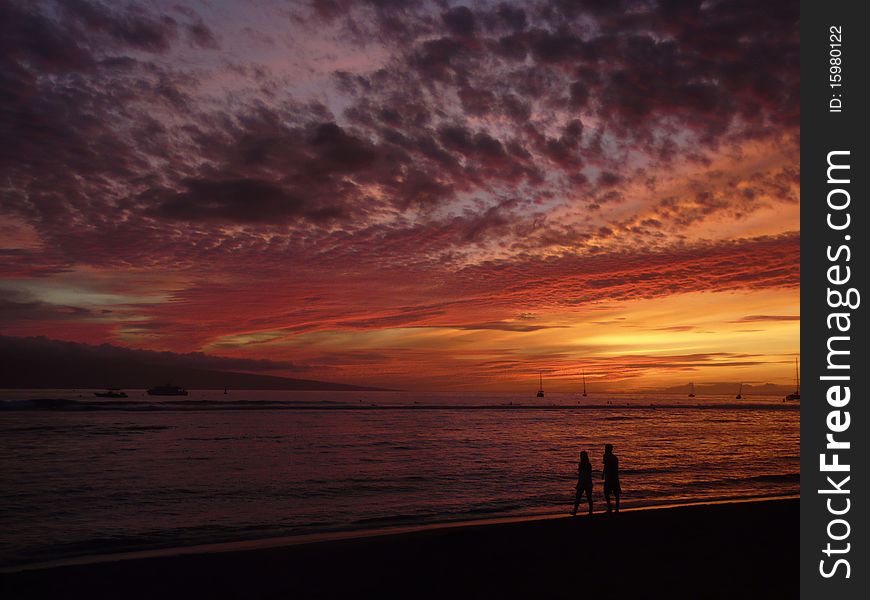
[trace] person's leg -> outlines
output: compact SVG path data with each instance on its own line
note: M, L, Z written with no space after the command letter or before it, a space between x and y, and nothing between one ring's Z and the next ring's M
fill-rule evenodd
M588 509L588 514L591 515L593 514L593 503L592 492L591 488L586 489L588 505L589 511Z
M571 511L572 516L575 516L581 499L581 492L580 488L577 488L575 495L574 507L573 508L572 513Z
M615 491L614 489L615 503L615 512L619 513L620 497L621 490L617 489Z
M606 488L604 492L607 506L607 513L609 513L612 511L611 507L610 490Z

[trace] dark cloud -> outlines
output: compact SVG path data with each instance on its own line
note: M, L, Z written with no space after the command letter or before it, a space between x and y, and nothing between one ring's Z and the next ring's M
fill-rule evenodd
M65 22L79 25L86 35L102 35L119 45L149 52L165 52L176 38L178 23L169 15L152 15L134 5L130 5L122 10L113 9L98 2L89 2L85 0L64 0L57 5L62 10Z
M697 328L693 326L685 325L678 325L676 326L668 326L664 327L654 328L655 331L685 332L690 331L696 330Z
M516 31L522 31L527 25L527 16L525 10L521 7L515 6L505 3L501 3L497 9L497 14L501 21L510 28Z
M20 72L25 70L22 63L50 72L67 71L79 71L92 67L93 57L89 51L80 44L80 39L74 30L62 27L55 21L41 13L37 7L9 0L3 0L0 4L0 54L3 58L4 70L12 68ZM4 84L3 89L6 94L10 91Z
M530 32L528 37L531 54L537 62L546 64L550 63L575 62L581 59L590 57L592 49L590 45L586 43L580 35L564 31L549 32L545 30L537 29Z
M454 35L461 36L470 36L474 34L476 27L475 18L473 13L468 7L462 6L458 6L449 9L442 14L442 19L446 28Z
M359 188L360 183L370 182L391 187L395 193L394 200L399 206L413 201L425 202L446 193L448 189L423 171L408 165L407 153L391 144L376 144L344 129L333 122L288 125L287 121L299 116L260 109L240 119L238 126L201 136L199 145L203 154L211 156L215 164L195 171L179 182L177 189L151 188L139 197L149 207L148 214L157 218L238 223L280 223L297 219L318 223L346 220L365 212L371 202Z
M187 180L183 182L185 189L178 193L165 192L156 196L158 203L153 212L157 216L164 216L172 219L246 223L265 223L285 220L289 217L303 217L313 220L331 216L341 216L340 210L330 211L325 207L313 209L307 206L304 199L294 196L279 186L262 181L247 179L231 180Z
M425 79L446 81L453 75L467 70L467 61L469 57L468 47L462 42L451 37L445 37L438 39L425 41L409 56L409 61L413 68Z
M800 321L800 315L748 315L736 320L730 322L737 323L761 322L772 321Z
M315 176L322 173L341 172L354 172L370 166L376 158L375 151L362 139L349 135L334 123L323 123L316 127L310 143L317 153L318 162L310 165Z
M204 49L219 49L220 45L214 33L206 24L201 21L196 22L185 25L185 29L192 43L197 46Z
M478 330L490 330L516 332L531 332L550 329L556 329L563 328L562 326L544 325L536 325L518 322L496 321L498 322L488 322L474 323L455 325L442 325L442 327L452 327L463 330L475 331Z

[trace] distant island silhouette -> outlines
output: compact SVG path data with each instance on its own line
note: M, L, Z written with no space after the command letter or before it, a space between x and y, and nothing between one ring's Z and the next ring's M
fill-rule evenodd
M103 389L108 388L145 389L171 381L190 389L238 389L320 391L387 391L379 388L243 372L240 370L279 370L284 364L266 361L217 357L199 353L185 354L134 350L106 344L98 346L47 339L42 337L22 338L0 336L0 389Z

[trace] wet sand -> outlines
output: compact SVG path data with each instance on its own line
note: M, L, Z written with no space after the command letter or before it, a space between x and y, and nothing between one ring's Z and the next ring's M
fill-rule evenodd
M172 598L580 598L798 598L799 503L798 499L695 506L550 519L472 525L257 549L181 554L48 568L0 575L0 593L6 598L145 598L162 600Z

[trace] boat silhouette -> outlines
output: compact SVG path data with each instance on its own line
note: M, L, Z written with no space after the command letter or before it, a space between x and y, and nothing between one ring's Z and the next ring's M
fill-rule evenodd
M586 384L585 371L585 369L582 373L583 377L583 389L582 396L585 397L587 396Z
M539 371L539 389L536 395L539 398L543 398L545 395L543 388L542 379L542 372Z
M796 390L792 393L785 396L784 401L800 400L800 380L799 363L799 359L795 357L795 380Z
M738 393L735 397L735 399L742 399L742 383L741 381L739 388Z
M188 391L181 387L169 384L154 387L147 390L147 395L166 396L188 396Z
M693 398L695 397L695 387L693 382L691 383L690 384L690 391L688 395L688 397Z

